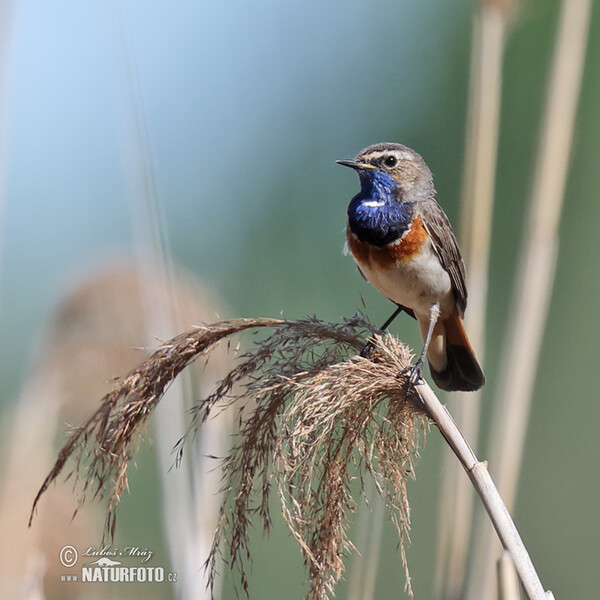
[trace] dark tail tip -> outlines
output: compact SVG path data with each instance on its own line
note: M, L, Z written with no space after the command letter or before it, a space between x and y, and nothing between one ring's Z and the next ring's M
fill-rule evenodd
M436 371L430 366L430 370L433 380L440 389L448 391L475 391L481 388L485 383L485 376L474 355L467 346L447 344L447 357L448 363L446 367L443 371Z

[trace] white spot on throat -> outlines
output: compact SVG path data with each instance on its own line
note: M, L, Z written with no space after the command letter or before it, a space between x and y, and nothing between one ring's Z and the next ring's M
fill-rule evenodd
M385 201L369 200L368 201L361 202L363 206L371 208L380 207L385 205Z

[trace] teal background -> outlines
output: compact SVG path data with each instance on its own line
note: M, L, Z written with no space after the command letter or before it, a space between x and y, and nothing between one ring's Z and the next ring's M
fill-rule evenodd
M346 205L359 186L355 176L334 163L377 141L399 141L421 152L434 173L439 201L456 224L462 172L473 2L403 1L278 3L273 0L227 3L134 1L115 3L26 0L13 4L8 49L4 56L2 232L0 256L0 405L6 424L46 327L66 289L104 258L131 252L131 223L127 203L129 166L123 155L124 64L132 66L156 189L174 260L221 294L234 316L316 316L333 321L363 309L376 324L387 317L391 306L360 278L350 258L342 256ZM560 255L538 374L515 519L545 586L559 598L592 598L598 588L598 555L600 535L600 483L597 464L600 414L595 373L600 352L598 314L600 247L597 225L600 220L600 77L600 15L595 5L560 236ZM530 0L522 3L509 34L506 52L487 326L486 371L489 383L483 393L482 459L501 345L506 327L524 214L529 195L559 4ZM413 513L412 541L408 555L417 599L432 597L441 441L432 430L409 489ZM305 577L300 552L280 522L268 540L254 539L253 598L302 597ZM134 523L138 512L157 518L157 500L152 498L152 458L149 467L135 472L119 519L129 537L141 536L145 522ZM403 598L400 558L391 524L386 526L375 598ZM412 345L421 344L413 321L399 318L392 331ZM229 577L223 598L234 597ZM347 594L342 582L337 597Z

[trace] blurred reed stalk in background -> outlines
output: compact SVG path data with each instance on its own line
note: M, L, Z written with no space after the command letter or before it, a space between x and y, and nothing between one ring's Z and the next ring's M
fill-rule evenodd
M485 330L494 193L496 174L502 83L502 68L507 28L515 7L515 0L494 1L480 0L474 20L467 122L466 149L463 183L460 234L460 243L467 269L469 298L465 321L470 339L480 359L484 363ZM463 586L470 538L474 499L471 487L451 453L446 449L443 454L442 478L439 507L439 527L436 569L435 594L437 598L448 600L459 598ZM453 393L448 400L449 407L465 437L474 443L478 436L481 393Z
M503 550L500 558L497 563L498 595L498 600L520 600L520 585L514 562L509 552L505 550Z
M181 304L173 278L173 268L165 220L157 194L151 148L137 75L137 68L130 42L130 34L123 7L114 1L109 7L114 38L113 59L121 157L128 196L131 228L138 275L144 287L142 310L146 326L146 346L153 346L156 338L168 339L189 325L182 317ZM194 459L180 469L172 469L174 462L173 445L186 434L185 413L193 404L195 391L187 373L170 387L153 423L158 457L163 507L163 527L174 568L179 574L179 593L186 598L211 598L201 566L209 553L218 515L218 496L220 480L213 461L208 456L223 456L232 426L231 416L222 414L208 423L193 450ZM214 378L202 380L202 390L210 389L216 383ZM194 321L200 319L213 320L217 313L209 314L196 315ZM219 586L214 584L212 598L219 596ZM223 310L223 302L213 306Z
M59 576L65 573L58 560L58 551L65 543L65 531L69 536L68 541L79 549L99 544L102 535L103 513L99 504L90 505L73 520L74 503L71 485L53 487L40 510L34 527L24 532L28 504L49 468L58 444L64 441L66 423L80 423L97 407L99 398L106 393L114 376L134 367L143 357L142 347L147 334L141 308L148 281L142 285L132 265L122 260L117 264L109 264L91 269L83 281L79 280L57 309L17 402L1 448L3 485L0 491L0 528L11 543L0 545L0 585L5 599L62 597L65 592ZM174 281L183 317L186 321L211 317L217 302L192 279L178 275ZM214 381L230 366L230 358L225 351L216 351L210 366L203 370L203 379ZM68 583L70 598L105 598L106 593L83 584ZM146 598L158 598L162 592L159 587L144 592ZM199 372L193 371L191 379L199 379ZM166 302L164 295L160 295L157 302ZM136 598L139 590L130 592ZM132 540L124 540L123 548Z
M3 597L9 599L59 597L59 564L56 558L56 540L60 531L69 531L69 541L77 546L90 543L101 531L102 516L100 507L94 507L87 511L77 523L71 523L73 502L70 489L63 486L49 491L48 501L40 512L38 526L32 531L23 533L27 509L32 493L39 485L39 478L46 473L55 450L55 442L64 434L64 423L81 417L80 411L89 408L91 402L97 402L98 383L107 373L102 369L108 365L102 350L112 345L111 361L116 356L122 357L122 347L113 346L105 334L102 344L92 343L86 348L79 344L85 338L77 324L89 317L84 294L78 296L81 301L76 312L64 307L65 311L55 322L28 377L6 422L0 453L2 460L2 487L0 491L0 528L7 543L0 545L0 581ZM97 377L79 397L77 404L73 400L93 355ZM86 597L100 600L100 595L94 590L88 590ZM77 583L70 591L73 598L80 597ZM70 357L70 352L76 349L79 353ZM76 320L67 317L76 313Z
M370 600L374 598L378 571L385 513L385 504L372 482L368 480L365 485L364 496L364 501L359 509L356 540L356 551L353 555L351 567L349 571L348 600Z
M494 400L489 456L491 470L509 510L514 507L515 498L531 405L533 388L553 284L558 248L558 230L571 151L572 139L587 45L592 3L588 0L562 0L552 66L541 131L536 169L534 175L528 217L526 221L515 289L499 373L497 390ZM467 599L472 600L487 600L495 597L495 565L500 556L498 544L487 522L483 518L478 520L476 542L472 554Z

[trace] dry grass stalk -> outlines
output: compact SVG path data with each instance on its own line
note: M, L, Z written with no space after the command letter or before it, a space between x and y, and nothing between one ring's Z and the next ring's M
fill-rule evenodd
M342 556L352 545L345 535L346 516L356 508L350 490L352 479L369 473L391 512L391 519L398 532L408 590L411 595L404 545L410 521L410 511L406 490L407 478L413 475L413 461L418 448L415 416L423 412L410 396L407 401L405 390L398 382L398 374L411 359L407 349L389 335L379 346L373 361L359 357L329 366L313 374L303 373L280 385L291 396L280 418L286 434L279 438L275 451L274 465L285 518L308 559L311 585L316 592L326 591L333 592L333 585L343 572ZM315 597L326 597L315 592Z
M553 600L554 596L551 591L545 591L525 546L504 502L488 471L486 462L479 461L448 411L440 402L427 383L423 382L416 387L417 391L430 419L434 422L465 470L482 501L504 549L509 552L528 600ZM489 598L492 596L483 596L480 598Z
M62 471L68 459L73 456L76 460L76 467L73 474L79 475L83 464L89 459L83 483L83 491L80 503L84 502L87 492L91 490L94 498L102 499L109 490L106 524L107 532L114 536L115 518L114 510L127 486L127 467L133 456L137 442L150 415L173 379L199 355L228 335L253 327L278 325L282 321L271 319L254 319L250 320L225 321L209 328L199 328L179 335L160 347L148 358L126 376L118 380L113 388L102 400L101 405L83 426L76 428L61 451L55 464L36 496L30 518L30 524L37 504L41 496Z
M303 550L310 573L309 598L327 598L342 575L344 554L353 546L346 533L347 518L355 508L351 487L355 479L362 481L368 472L391 510L391 517L398 530L405 568L404 542L408 531L410 514L406 492L406 477L413 474L413 460L418 448L418 432L423 413L413 394L407 396L398 375L411 360L407 349L390 336L379 338L372 360L355 356L374 329L361 318L352 318L336 326L313 319L291 322L274 319L251 319L227 321L189 331L165 343L128 375L117 382L94 415L71 435L35 499L32 515L42 494L58 476L71 456L76 460L72 474L83 478L81 502L88 491L96 498L108 497L106 533L114 535L119 497L127 485L127 470L146 422L172 380L197 357L207 355L219 340L251 328L270 327L275 331L240 357L240 362L193 411L189 432L177 445L179 460L186 441L224 400L238 411L239 431L236 443L223 462L224 484L220 517L208 563L210 583L215 581L217 562L224 553L231 567L239 570L242 590L249 592L245 566L251 557L248 542L249 524L256 515L267 531L270 527L269 496L275 482L288 524Z

